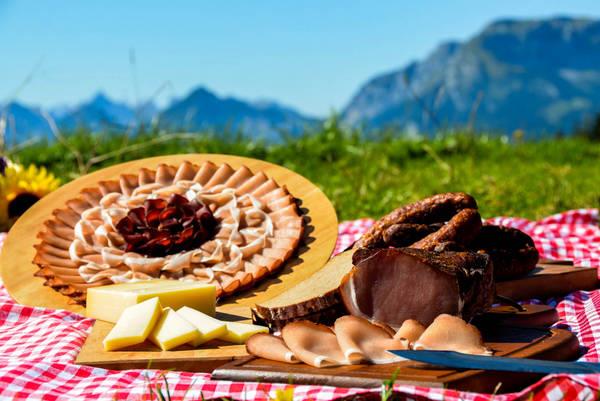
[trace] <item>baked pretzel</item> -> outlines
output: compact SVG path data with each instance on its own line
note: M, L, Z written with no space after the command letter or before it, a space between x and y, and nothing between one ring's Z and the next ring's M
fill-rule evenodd
M355 247L360 247L373 248L382 247L387 245L384 239L384 234L388 228L396 224L401 224L405 223L427 225L446 222L463 209L477 209L477 203L473 197L464 193L445 193L432 196L417 202L398 208L380 219L357 241Z

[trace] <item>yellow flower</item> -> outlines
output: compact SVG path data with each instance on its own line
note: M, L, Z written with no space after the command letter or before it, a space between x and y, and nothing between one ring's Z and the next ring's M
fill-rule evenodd
M271 401L293 401L294 390L294 386L286 386L286 388L282 390L280 389L275 390L275 397L270 400Z
M60 181L43 167L39 168L33 165L26 168L19 164L8 163L4 170L4 174L0 174L0 230L4 231L8 229L20 215L24 213L28 208L45 195L59 187Z

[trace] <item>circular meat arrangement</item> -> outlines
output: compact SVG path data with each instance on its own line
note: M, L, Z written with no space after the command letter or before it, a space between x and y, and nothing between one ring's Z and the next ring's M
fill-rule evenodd
M303 221L294 198L286 189L261 172L255 174L244 166L236 170L226 164L218 166L208 161L200 166L185 162L178 166L161 165L155 170L141 169L138 174L123 174L119 180L99 182L97 188L84 189L79 197L68 201L67 208L54 210L54 218L45 222L46 230L38 234L41 239L34 261L40 268L37 275L46 278L47 284L80 303L84 303L86 289L95 286L156 278L199 281L216 285L218 296L229 295L252 284L280 267L295 251L303 234Z

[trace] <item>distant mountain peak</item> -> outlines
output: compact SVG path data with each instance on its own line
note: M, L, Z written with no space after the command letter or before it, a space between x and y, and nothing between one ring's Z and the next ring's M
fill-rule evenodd
M374 128L393 126L403 128L416 127L421 133L470 126L475 129L509 133L517 129L523 129L531 135L539 136L545 133L572 132L575 127L600 111L600 21L583 18L558 17L549 19L501 19L487 25L481 32L464 42L451 42L440 45L424 59L399 69L374 77L361 87L343 111L341 118L350 125L359 124Z
M187 96L188 99L201 100L206 100L204 99L212 100L216 100L220 98L213 92L202 86L199 86L191 91Z
M315 124L316 120L302 115L293 109L280 105L274 102L251 102L232 97L220 97L203 86L194 89L185 97L175 101L161 113L159 119L162 126L171 129L183 129L193 131L209 129L219 130L226 129L242 132L248 136L273 140L279 139L279 130L294 134L302 132L307 125Z
M101 91L100 91L93 95L89 103L102 104L111 104L112 100L105 93Z

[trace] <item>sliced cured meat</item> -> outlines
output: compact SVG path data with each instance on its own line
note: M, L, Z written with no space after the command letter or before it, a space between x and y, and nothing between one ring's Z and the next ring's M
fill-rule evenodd
M394 339L389 332L380 326L370 323L367 319L349 315L338 318L334 325L334 330L338 343L342 350L346 359L352 364L359 364L365 362L369 362L375 364L381 364L397 362L404 359L387 352L387 350L400 349L408 349L400 339Z
M413 319L406 319L402 324L396 333L395 332L394 339L399 339L407 349L412 347L426 329L426 327L418 321Z
M281 335L285 343L298 359L307 364L318 368L338 366L348 364L343 352L338 343L336 336L331 328L320 324L316 324L308 321L298 321L286 325L281 331Z
M340 287L340 294L345 307L353 315L385 323L398 329L406 319L414 319L425 324L431 323L439 314L446 313L459 316L467 319L489 307L494 297L494 286L492 265L487 255L467 252L445 252L441 253L409 248L388 248L384 249L361 249L356 251L353 256L354 267L344 278Z
M520 277L530 272L535 268L539 259L539 254L531 237L517 229L503 226L489 225L485 224L481 229L479 233L470 245L471 249L487 253L491 258L494 265L494 275L497 281L512 279Z
M490 355L493 353L484 346L481 334L476 327L455 316L443 314L436 318L430 326L423 333L414 345L414 350L443 350L459 352L468 354L485 355Z
M136 174L123 174L114 180L98 182L97 187L82 190L80 197L66 201L66 208L55 210L52 219L45 222L46 230L37 235L41 240L34 260L49 285L65 294L72 294L80 302L85 299L85 288L78 284L87 283L89 287L104 284L108 281L119 282L151 278L195 280L215 284L219 298L251 286L256 281L279 269L293 254L303 237L304 222L295 200L285 186L281 186L261 172L255 174L245 166L235 169L226 164L216 165L208 161L198 165L183 161L179 166L160 164L155 171L143 168ZM183 241L195 240L194 234L204 232L188 225L194 206L185 203L201 203L212 211L219 224L217 235L208 234L207 242L195 248L182 247ZM152 236L164 247L171 249L175 241L181 252L170 251L154 254L135 248L139 255L121 255L131 243L138 244ZM117 229L118 224L134 209L144 210L143 215L136 212L135 230L126 236ZM177 224L187 224L180 237L153 226L157 221L172 228ZM158 206L162 199L181 199L176 205L147 208L148 201Z
M299 363L300 361L288 347L285 343L282 338L270 334L262 333L257 333L249 338L246 343L246 349L249 354L262 358L277 361L291 363Z
M176 171L174 167L165 164L161 164L157 167L155 179L154 181L162 186L166 186L172 184Z

